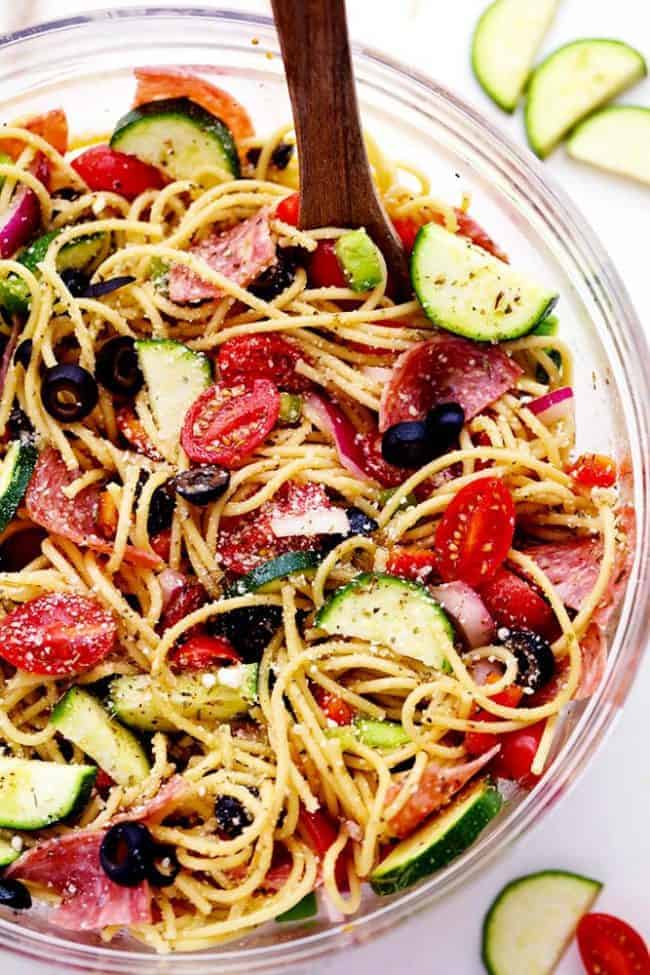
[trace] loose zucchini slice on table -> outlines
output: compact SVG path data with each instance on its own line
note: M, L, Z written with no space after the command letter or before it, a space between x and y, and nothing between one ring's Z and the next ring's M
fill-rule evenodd
M430 222L419 231L411 258L411 277L416 295L426 315L437 325L453 333L478 341L499 341L516 338L529 333L551 310L559 299L556 292L531 280L460 235L453 234Z
M0 827L35 831L65 819L84 806L90 794L97 772L96 766L65 764L53 762L1 757L0 762Z
M454 631L446 614L424 586L386 574L362 573L345 586L336 591L317 613L315 624L329 633L363 639L391 649L397 654L415 658L436 669L445 669L448 652L453 649Z
M487 94L505 111L513 112L526 83L530 70L542 41L553 20L560 0L496 0L484 12L477 24L472 42L472 68L477 79Z
M143 104L131 111L118 122L110 143L112 148L136 156L142 160L161 169L173 180L189 179L204 186L212 186L226 179L234 179L240 176L239 158L233 137L228 127L219 119L188 98L158 100Z
M119 785L130 786L146 779L150 771L150 763L142 746L132 732L111 718L99 701L86 691L78 687L73 687L64 695L52 712L51 722L64 737L75 744L95 761Z
M35 466L38 455L36 448L26 440L17 440L10 443L4 458L0 464L0 532L4 530L13 518L24 496Z
M531 147L540 158L545 158L574 126L588 115L647 75L646 61L639 52L624 42L607 39L584 39L569 43L551 54L535 71L529 84L525 118L528 140Z
M549 870L521 877L507 885L498 895L485 918L483 929L482 958L487 971L493 975L551 975L573 936L580 918L590 910L603 886L596 880L564 871Z
M229 720L248 711L258 701L257 688L258 664L245 664L221 668L213 671L180 675L169 695L170 702L184 717L192 720L213 724ZM175 726L165 715L164 701L159 706L152 693L151 678L147 675L117 677L111 682L107 700L108 710L120 720L131 727L145 731L175 731Z
M568 154L578 160L606 170L650 184L650 108L630 105L617 105L603 110L589 117L575 129L567 143Z
M502 801L500 794L488 779L481 779L467 785L443 811L412 835L395 846L370 876L371 887L378 895L390 895L405 889L446 865L471 845L482 831L501 809Z

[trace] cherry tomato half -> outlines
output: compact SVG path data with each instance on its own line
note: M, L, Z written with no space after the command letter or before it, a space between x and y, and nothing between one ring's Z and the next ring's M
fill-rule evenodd
M51 676L69 676L88 670L109 654L115 643L117 628L114 616L94 599L73 593L50 593L19 605L0 622L0 656L16 668L30 673Z
M611 915L596 913L584 915L577 926L577 938L579 950L588 975L650 975L650 954L642 936L625 922Z
M230 469L238 467L251 452L263 442L277 423L280 406L280 396L277 387L267 379L257 379L249 384L230 387L222 383L216 384L205 390L190 408L186 416L181 434L181 441L183 448L190 459L199 463L215 463Z
M187 616L203 606L207 600L207 594L205 589L198 579L187 578L185 582L173 592L162 614L159 627L161 633L175 625Z
M616 483L617 477L617 467L615 461L607 455L593 454L582 454L570 467L568 472L577 484L586 488L600 487L605 488L613 487Z
M299 823L305 835L307 843L312 850L321 860L338 837L338 828L336 824L326 812L319 810L311 813L301 806L299 817ZM346 865L347 859L344 849L337 860L335 872L337 883L340 889L347 889L347 870Z
M421 226L416 220L410 217L394 218L392 221L394 228L400 239L404 247L405 251L409 254L412 252L416 238Z
M484 477L467 485L459 491L447 508L437 528L435 539L435 548L440 554L439 571L444 581L462 580L471 586L478 586L493 577L507 555L513 540L515 524L515 510L512 495L498 478Z
M299 193L294 193L284 198L277 206L275 212L277 218L287 224L297 227L299 222L299 201L300 203Z
M499 568L491 580L480 587L479 594L489 612L499 626L517 629L528 629L552 640L558 635L558 623L550 606L525 580L504 568Z
M308 276L310 286L314 288L336 287L341 288L347 288L348 284L335 252L335 240L319 240L316 249L310 256L308 264Z
M260 333L255 335L246 335L238 336L227 341L220 347L217 360L221 379L226 385L233 385L255 379L265 379L271 381L277 386L290 392L301 392L311 387L310 381L295 371L296 363L304 357L300 348L280 335L273 333Z
M532 788L540 778L531 774L531 766L538 749L545 725L545 720L536 724L511 732L499 736L501 751L494 760L493 771L496 776L518 782L525 788Z
M241 662L241 658L232 645L225 637L217 636L211 636L206 633L198 632L189 638L185 643L174 649L170 655L170 663L173 669L185 671L201 671L220 664L226 665Z
M475 732L468 732L465 736L465 748L470 755L477 756L484 754L500 742L500 736L495 734ZM512 684L499 694L493 696L491 700L500 706L513 708L517 708L523 696L523 690L519 686ZM480 708L470 717L474 722L498 720L495 716Z
M317 684L312 684L311 689L312 693L318 705L325 715L328 720L333 722L339 726L346 726L351 724L354 717L354 711L347 702L337 695L328 691Z
M412 547L397 547L390 551L387 562L386 569L388 573L396 576L425 584L431 581L431 577L436 574L438 559L438 554L434 551Z
M161 189L166 183L161 171L134 156L117 151L104 144L90 148L75 158L71 164L80 177L84 180L91 190L113 192L121 195L131 201L145 191L151 189Z

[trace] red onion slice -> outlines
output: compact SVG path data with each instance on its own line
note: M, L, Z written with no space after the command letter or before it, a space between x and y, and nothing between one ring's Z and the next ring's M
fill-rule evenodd
M552 424L562 420L574 417L574 395L571 387L560 387L534 400L527 404L528 409L537 416L540 421L546 425Z
M158 580L162 591L163 609L167 607L173 595L185 584L186 578L181 572L167 568L160 573Z
M328 398L312 391L305 398L305 406L314 414L317 424L331 435L334 441L342 466L362 480L371 480L366 473L363 466L364 460L358 438L358 432L342 411Z
M344 509L335 507L317 509L298 514L277 515L272 517L270 523L271 529L276 537L311 536L327 534L340 534L347 535L350 530L349 519Z
M38 230L41 219L40 205L36 196L32 190L25 186L21 186L17 191L8 210L0 216L0 257L4 259L8 258L32 239Z
M480 597L470 586L459 580L431 588L432 595L442 606L452 619L461 635L470 649L490 645L497 629L494 621Z

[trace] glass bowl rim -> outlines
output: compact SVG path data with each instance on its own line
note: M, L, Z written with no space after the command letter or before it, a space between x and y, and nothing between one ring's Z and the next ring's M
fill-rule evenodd
M596 694L591 698L545 779L507 818L508 833L499 825L487 844L478 843L452 864L441 890L431 890L434 878L358 919L353 918L324 931L285 942L253 948L216 949L198 953L182 952L169 956L70 942L52 932L27 931L0 918L0 929L11 936L9 952L41 960L57 952L57 961L78 968L88 966L108 972L132 972L136 965L150 972L166 969L167 959L182 973L228 973L242 970L271 971L309 961L332 949L347 947L402 921L466 881L533 825L553 802L572 787L613 726L638 669L642 642L643 606L650 594L650 572L647 492L650 476L648 419L634 400L625 417L626 434L638 433L642 446L635 450L635 496L639 531L635 558L605 676ZM650 401L650 352L647 339L622 281L597 236L563 190L542 169L540 161L516 145L479 112L434 79L369 46L352 41L353 56L389 78L388 94L395 99L411 90L438 100L464 128L481 134L498 159L490 158L491 169L526 176L525 188L517 191L530 205L532 195L554 222L562 217L562 266L572 276L580 271L580 262L590 261L599 271L591 285L593 294L610 297L613 308L605 321L627 384L646 402ZM56 19L0 35L0 52L27 40L65 31L149 18L164 20L201 18L264 32L266 42L279 54L272 18L260 14L223 8L142 6L125 8L107 8ZM625 674L617 659L627 638L638 647L636 657ZM616 706L599 707L609 695L614 697Z

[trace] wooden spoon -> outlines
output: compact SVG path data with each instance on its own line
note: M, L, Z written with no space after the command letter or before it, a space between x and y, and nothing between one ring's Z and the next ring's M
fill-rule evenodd
M333 227L365 228L384 256L395 287L401 297L409 298L412 291L405 252L379 199L373 182L363 137L354 80L345 10L345 0L271 0L280 41L294 118L300 169L300 225L302 229Z

